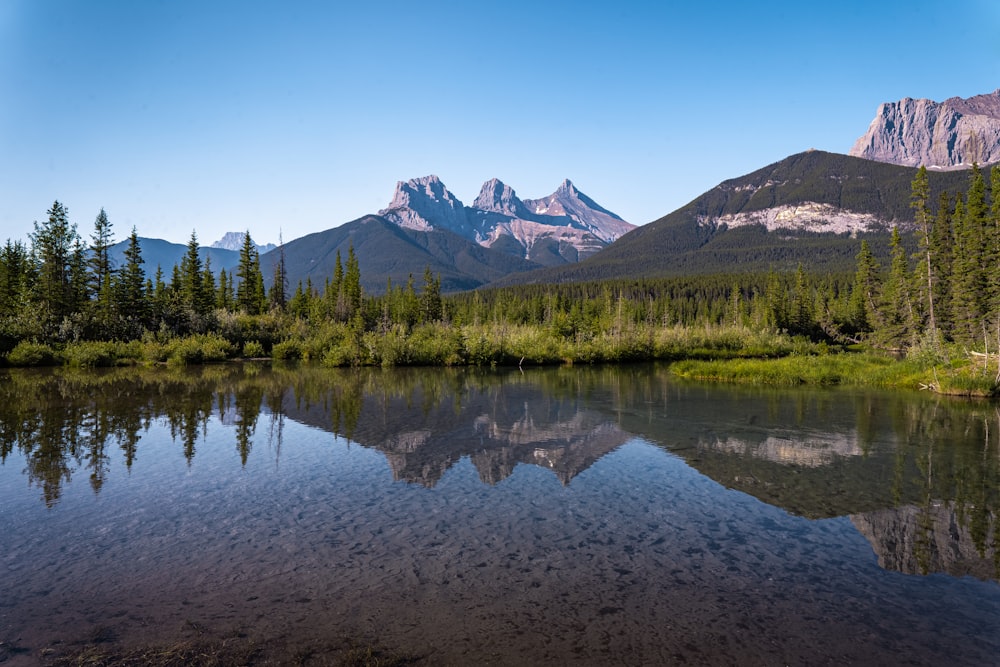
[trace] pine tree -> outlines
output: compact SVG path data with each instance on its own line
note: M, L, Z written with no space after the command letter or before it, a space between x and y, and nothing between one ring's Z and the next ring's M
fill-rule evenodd
M938 328L934 300L936 276L932 256L933 241L932 236L932 219L929 207L930 190L926 167L921 166L911 186L911 206L914 210L921 258L917 272L921 277L921 291L925 300L929 332L935 345L938 343Z
M148 320L150 313L145 286L145 275L142 266L144 262L135 227L133 227L124 255L125 259L125 264L118 276L116 284L116 308L120 315L139 323L145 324ZM158 280L161 277L158 271Z
M34 268L30 253L21 241L12 242L9 238L0 253L0 317L16 315L23 308L27 306L30 286L33 282Z
M350 315L352 316L361 311L362 291L360 280L360 271L358 261L353 248L353 244L350 244L348 252L348 257L344 275L344 290Z
M285 310L287 303L287 295L288 285L283 242L281 234L279 232L279 238L278 257L275 263L272 286L269 296L269 300L272 307L282 311Z
M986 310L984 306L986 282L985 277L985 225L987 217L985 194L985 181L977 165L973 165L965 206L956 205L955 218L955 251L953 263L952 294L952 305L955 339L972 347L982 341Z
M879 323L879 316L877 306L880 294L879 283L879 269L867 241L862 239L861 248L856 259L857 266L849 304L850 321L855 332L864 334L872 331Z
M38 279L35 286L37 298L44 310L57 320L73 311L75 298L72 282L72 268L74 248L79 238L77 234L75 225L71 225L68 219L68 209L56 200L48 213L48 219L44 224L34 223L34 233L30 235L33 251L39 264Z
M945 340L951 338L953 331L951 293L954 241L952 222L953 217L952 198L948 193L942 193L939 197L938 208L932 227L932 268L936 279L932 284L938 327Z
M435 279L428 264L425 268L424 277L424 283L420 299L420 320L425 323L435 322L441 320L442 316L442 304L440 290L440 278Z
M200 255L196 234L193 230L191 237L187 245L187 251L180 264L180 293L183 305L200 314L206 314L210 308L210 299L206 297L207 292L204 282L203 264Z
M238 308L248 314L255 315L262 311L264 302L263 281L259 265L259 253L248 231L244 234L244 240L240 253L240 257L237 272L239 283L236 289L236 304Z
M898 229L894 226L890 243L891 255L889 274L882 291L880 308L881 316L879 326L874 332L877 340L881 346L892 349L899 349L912 345L915 341L915 323L910 291L911 280L908 267L906 252L902 245Z

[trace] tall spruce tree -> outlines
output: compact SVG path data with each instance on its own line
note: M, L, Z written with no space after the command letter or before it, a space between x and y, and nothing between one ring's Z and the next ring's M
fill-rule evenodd
M144 325L148 322L150 314L150 307L147 300L145 272L141 266L144 262L135 227L133 227L124 255L125 263L117 277L116 286L116 308L120 315L129 320Z
M48 220L41 224L34 222L34 233L30 235L33 251L38 263L38 277L35 287L37 300L51 317L59 319L72 312L75 302L75 294L72 282L74 251L79 239L75 226L69 222L67 208L57 200L47 212Z
M240 253L239 263L237 269L238 285L236 289L236 302L237 308L251 315L261 314L264 305L263 280L259 265L259 252L251 237L250 232L246 231Z
M921 165L911 185L911 206L914 210L921 258L918 266L917 273L921 278L920 291L923 295L925 302L929 332L934 345L938 344L939 340L934 298L935 289L934 285L937 280L932 257L933 242L932 233L932 218L929 206L930 190L926 167Z
M871 332L879 323L880 318L877 305L880 301L880 292L879 269L867 240L862 240L861 247L856 259L857 266L849 304L850 314L849 318L855 332L861 334Z
M985 182L977 165L973 165L970 175L970 183L964 206L956 205L955 218L955 247L952 282L952 305L955 340L973 347L982 341L985 322L985 236L986 211Z

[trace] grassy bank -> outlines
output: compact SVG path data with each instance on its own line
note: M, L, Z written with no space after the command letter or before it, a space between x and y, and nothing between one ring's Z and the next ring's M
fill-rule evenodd
M751 384L788 386L803 385L831 385L907 389L924 389L951 395L987 397L997 395L996 370L966 359L949 363L919 358L898 359L869 353L846 353L819 355L792 355L777 359L683 360L672 365L671 370L677 376L693 379Z
M269 357L282 360L309 360L331 367L354 366L511 366L606 363L691 359L774 358L796 353L806 353L820 349L817 345L784 334L733 326L636 326L589 335L566 335L552 327L529 325L455 325L440 323L415 326L411 330L397 325L378 332L364 331L341 322L312 327L303 324L287 331L282 339L268 346L257 340L235 341L217 334L157 338L153 336L130 342L73 342L57 345L23 341L1 359L5 365L18 367L53 365L84 367L163 363L182 365L223 361L227 359Z

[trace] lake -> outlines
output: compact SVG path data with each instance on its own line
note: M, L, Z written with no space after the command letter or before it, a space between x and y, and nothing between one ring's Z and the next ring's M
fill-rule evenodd
M260 658L315 665L354 646L410 658L417 664L730 665L1000 665L1000 411L995 404L908 393L828 389L769 389L681 382L659 365L496 370L442 369L330 369L246 363L187 369L41 370L0 372L0 660L30 666L95 648L114 652L195 642L252 644Z

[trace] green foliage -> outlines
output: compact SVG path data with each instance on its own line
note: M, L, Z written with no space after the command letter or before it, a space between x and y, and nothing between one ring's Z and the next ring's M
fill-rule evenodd
M6 355L5 360L8 365L18 367L32 367L57 365L62 362L56 351L47 344L28 341L21 341Z
M265 356L265 350L263 345L258 341L255 340L244 343L242 356L246 358L260 358Z

